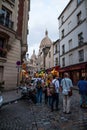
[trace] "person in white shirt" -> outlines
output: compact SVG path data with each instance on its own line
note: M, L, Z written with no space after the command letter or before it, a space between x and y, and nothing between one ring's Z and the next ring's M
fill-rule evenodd
M68 73L64 73L64 77L61 82L62 91L63 97L63 112L68 114L72 113L70 111L70 104L71 96L68 95L68 93L71 89L72 91L73 83L72 85L72 81L69 77L69 74Z
M59 102L59 84L58 77L57 76L53 76L52 84L54 84L55 90L55 92L52 96L51 111L54 111L54 104L56 101L56 105L55 103L56 107L55 105L57 111L58 110L60 109L58 108Z

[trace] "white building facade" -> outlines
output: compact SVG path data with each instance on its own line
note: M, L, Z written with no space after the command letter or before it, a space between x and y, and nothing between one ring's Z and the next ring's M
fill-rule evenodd
M71 76L74 83L78 83L76 82L83 76L87 77L87 44L87 0L70 0L70 1L66 7L63 11L58 18L59 22L59 28L60 46L60 68L61 66L60 73L62 74L66 71L70 73L70 77Z

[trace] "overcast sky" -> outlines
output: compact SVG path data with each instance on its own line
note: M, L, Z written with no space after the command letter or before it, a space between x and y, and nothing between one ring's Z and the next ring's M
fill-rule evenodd
M45 37L45 32L47 28L48 32L48 36L51 40L52 42L57 40L59 37L58 22L58 18L61 13L66 6L70 0L31 0L30 6L29 21L28 27L29 27L28 43L28 47L29 59L33 53L33 50L35 50L35 53L38 54L39 47L42 39Z

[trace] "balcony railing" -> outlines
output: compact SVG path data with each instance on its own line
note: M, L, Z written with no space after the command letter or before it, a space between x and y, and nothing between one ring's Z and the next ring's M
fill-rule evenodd
M8 28L13 29L13 22L9 19L5 19L7 18L2 17L2 15L0 15L0 24Z

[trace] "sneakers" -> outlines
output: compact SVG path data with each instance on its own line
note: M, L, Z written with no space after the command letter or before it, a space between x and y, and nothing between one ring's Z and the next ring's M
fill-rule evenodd
M71 114L71 112L62 112L65 114Z

